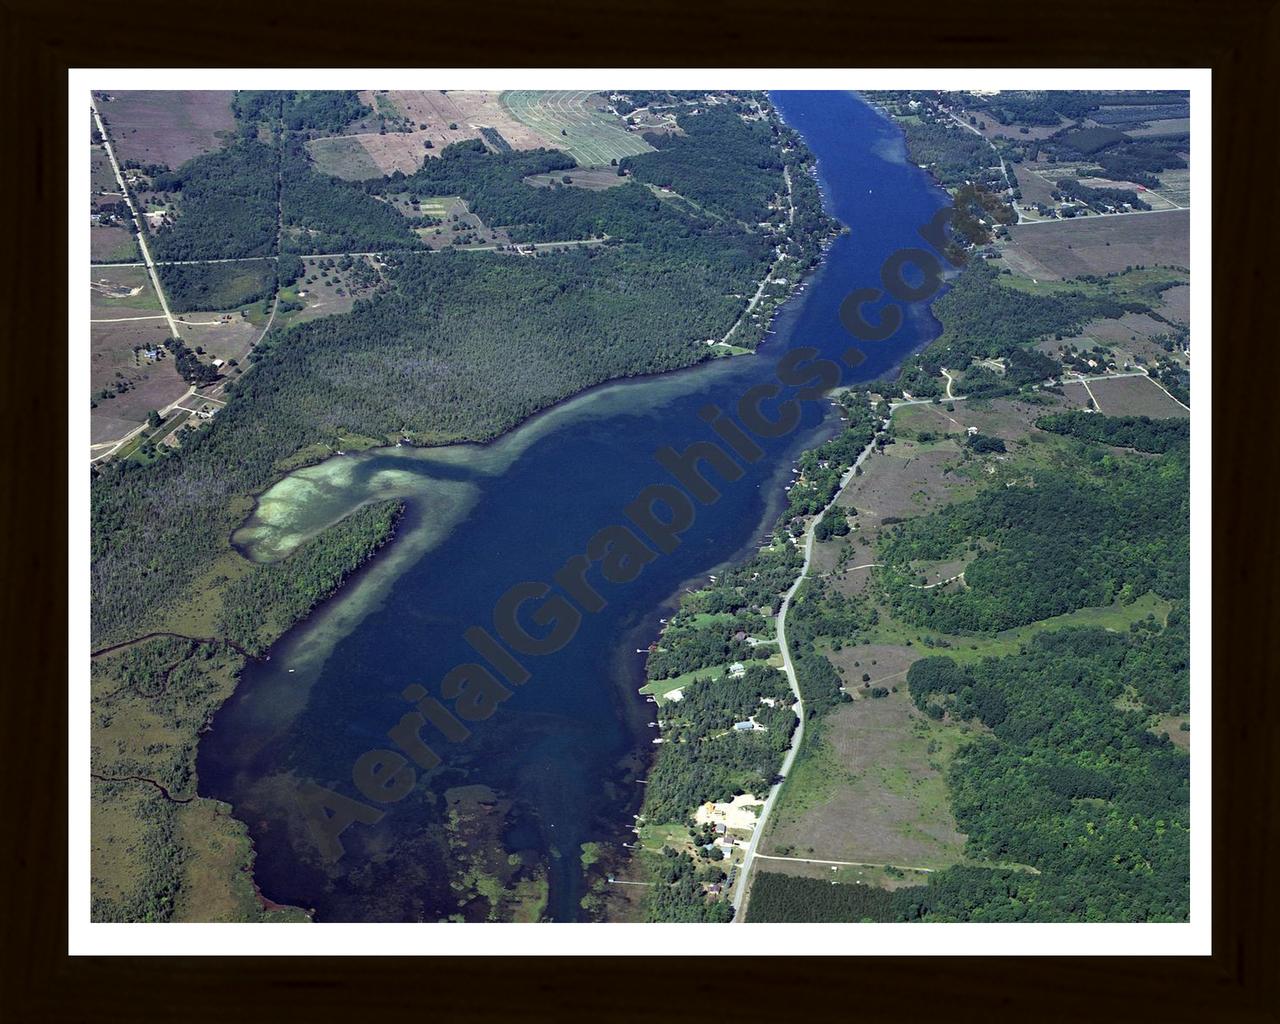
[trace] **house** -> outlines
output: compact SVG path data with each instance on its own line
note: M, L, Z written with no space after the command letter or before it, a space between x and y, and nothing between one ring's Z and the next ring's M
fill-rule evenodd
M729 676L733 678L739 678L745 675L746 668L744 664L740 662L731 663L729 670Z
M756 727L752 721L749 720L745 721L734 723L733 729L736 731L754 731Z

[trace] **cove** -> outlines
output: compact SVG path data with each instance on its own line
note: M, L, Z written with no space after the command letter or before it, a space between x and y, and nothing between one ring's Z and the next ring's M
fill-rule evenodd
M334 864L318 858L295 797L301 783L312 781L353 797L351 767L364 752L389 745L386 732L411 708L401 693L415 683L435 692L448 669L477 659L462 637L469 626L492 626L495 601L515 583L547 580L602 527L623 521L623 510L648 484L673 482L653 455L715 437L697 413L710 403L730 411L749 388L776 380L774 368L790 347L810 346L836 361L854 340L840 323L839 307L851 290L879 286L881 265L897 249L922 245L918 232L949 199L906 159L900 131L854 94L774 93L773 102L815 151L827 209L852 231L835 239L822 266L778 314L770 337L755 356L721 359L679 373L601 386L542 413L489 445L385 449L334 458L289 476L262 495L256 511L232 539L248 556L271 561L368 501L404 497L408 508L398 538L335 597L274 645L270 660L251 664L199 743L199 793L227 801L247 825L257 852L255 879L270 900L314 909L318 921L483 920L493 888L545 882L547 919L578 920L584 888L579 846L588 841L620 846L639 807L652 749L652 707L635 693L643 683L643 657L634 651L656 637L662 610L683 587L754 550L777 515L793 459L835 430L826 402L806 403L801 427L777 441L760 441L767 454L732 482L717 481L720 500L702 507L673 554L659 556L631 583L598 586L608 605L584 618L572 642L554 655L521 659L533 676L463 743L435 745L445 761L374 825L354 825L342 835L347 854ZM881 378L938 332L926 305L920 302L890 340L861 345L867 359L845 375L845 384Z

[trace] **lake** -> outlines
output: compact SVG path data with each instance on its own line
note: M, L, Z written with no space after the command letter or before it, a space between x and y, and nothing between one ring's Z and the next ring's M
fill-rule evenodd
M879 286L882 262L896 249L921 245L918 231L948 199L907 159L899 130L852 93L774 93L774 102L816 153L827 209L852 230L834 241L821 268L781 311L757 355L722 359L671 375L606 385L550 409L493 443L426 450L399 448L338 457L293 475L263 495L258 511L234 539L251 557L277 558L365 501L405 497L407 510L399 537L334 598L278 642L269 661L251 664L199 745L200 794L228 801L248 826L257 850L255 875L265 897L313 909L318 921L434 921L454 915L483 920L488 900L469 893L518 890L532 902L545 881L549 919L578 920L584 888L580 846L589 841L617 851L639 806L652 747L654 707L635 692L643 683L643 655L678 592L757 547L776 517L794 458L839 426L827 402L807 402L801 429L763 446L768 453L699 512L674 552L654 559L631 583L595 583L607 605L584 618L572 641L553 655L521 657L531 677L463 742L447 743L423 733L444 761L375 824L354 824L341 835L347 852L336 864L320 859L297 806L298 785L311 780L353 798L352 767L365 751L390 746L387 734L412 707L401 693L416 683L435 693L448 669L477 659L462 634L476 624L492 629L495 601L515 583L547 580L600 529L624 521L622 510L649 484L671 482L653 454L715 437L697 413L710 403L729 410L750 387L774 380L776 364L790 347L813 346L837 360L854 340L838 319L841 303L852 289ZM845 384L881 377L938 332L925 304L916 305L894 338L862 346L867 360L846 374Z

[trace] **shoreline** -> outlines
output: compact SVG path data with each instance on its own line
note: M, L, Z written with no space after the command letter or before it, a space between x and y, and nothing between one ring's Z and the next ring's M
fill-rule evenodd
M691 373L725 358L723 345L708 346L694 342L693 361L676 369L628 374L604 380L556 400L519 421L482 439L423 444L405 438L369 445L360 452L382 452L395 447L438 449L459 446L464 449L484 449L505 439L580 400L587 400L609 388L620 388L656 379ZM770 327L801 290L826 263L830 245L845 228L837 222L820 241L818 250L806 244L800 257L791 257L794 262L817 259L787 283L785 293L766 302L761 297L775 277L786 257L779 253L767 263L762 278L757 280L757 301L748 300L729 325L720 342L737 334L753 310L768 306L768 319L760 326L761 334L751 351L730 354L760 354L761 347L769 342ZM330 444L328 452L314 451L297 464L273 474L271 480L255 492L236 496L231 507L239 514L239 523L225 533L227 551L252 566L269 564L253 557L232 538L257 512L264 495L283 480L299 470L319 465L337 455ZM329 594L267 645L260 656L244 655L253 661L266 661L317 614L348 592L352 582L366 571L374 559L371 555ZM126 632L104 635L99 641L100 647L90 652L91 658L141 642L151 636L168 632L169 619L157 617L150 625L158 627L144 634L131 636ZM198 763L201 736L210 729L216 715L241 693L243 674L250 660L235 671L232 689L211 709L194 741L193 760ZM259 899L270 900L259 888L254 861L252 857L241 869L249 874ZM200 794L199 772L193 763L194 791L198 799L221 799ZM398 528L377 550L385 552L403 532ZM792 232L783 232L780 240L782 245L800 238ZM776 106L771 109L771 118L786 124ZM634 708L630 692L618 696ZM820 203L826 214L826 196L821 196ZM809 161L802 166L813 169L817 161ZM353 509L343 514L339 522L357 510ZM239 821L233 806L229 815ZM642 623L638 628L649 629L649 623ZM182 635L180 625L173 634ZM766 519L773 506L767 506ZM644 713L642 704L636 710ZM407 504L417 504L408 498Z

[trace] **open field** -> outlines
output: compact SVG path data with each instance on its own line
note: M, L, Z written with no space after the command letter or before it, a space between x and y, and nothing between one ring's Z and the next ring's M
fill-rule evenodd
M169 358L151 362L134 348L159 347L171 334L144 267L92 267L90 273L90 284L89 365L90 393L96 404L90 415L90 443L96 444L116 439L143 423L150 409L159 409L181 396L188 389Z
M569 172L564 172L557 174L531 175L523 180L534 187L551 187L557 184L563 184L563 177L567 176L571 178L570 187L582 188L594 191L599 191L627 184L629 179L624 176L619 176L614 168L585 169L579 168Z
M90 415L90 443L96 444L116 439L145 421L149 410L162 408L180 397L188 389L169 358L151 362L143 355L135 355L134 346L157 346L170 335L162 320L111 324L93 324L90 333L90 393L95 396L106 390L113 392L115 397L98 397Z
M133 235L128 229L117 226L105 226L95 225L90 228L90 257L93 262L112 262L135 261L141 259L138 247Z
M145 267L110 267L92 266L90 270L91 319L116 318L161 314L161 307Z
M1021 204L1041 203L1047 206L1054 206L1056 201L1052 197L1054 186L1040 174L1036 173L1031 164L1024 162L1013 166L1015 176L1022 194Z
M948 411L944 403L938 405L924 404L900 408L894 412L894 426L904 434L932 431L942 433L961 434L973 426L982 434L1012 441L1025 437L1036 419L1047 414L1083 405L1045 392L1046 402L1042 404L1011 397L956 403L954 409Z
M604 104L598 94L582 91L537 92L530 91L507 91L501 95L502 103L513 117L527 125L545 138L554 140L550 145L569 154L583 167L608 165L611 160L650 151L651 147L637 134L629 133L620 119L602 109Z
M533 149L548 146L548 139L512 116L494 91L394 90L387 95L398 110L422 132L433 140L436 149L429 155L437 155L444 145L469 138L484 138L479 128L492 128L513 149Z
M930 510L940 502L953 482L943 478L949 475L946 470L959 459L958 447L948 443L939 445L923 445L904 440L886 448L882 454L872 454L864 463L864 474L856 480L861 486L846 489L837 500L839 506L856 506L863 529L890 519L911 516Z
M234 360L242 362L253 344L261 333L261 329L235 310L226 321L221 315L202 312L174 316L183 319L183 337L190 348L204 348L204 354L211 359L221 359L225 363Z
M1147 416L1155 418L1188 417L1190 412L1152 381L1144 377L1131 377L1088 382L1101 413L1116 416Z
M382 171L362 142L363 135L351 135L311 139L305 144L315 162L316 169L323 173L349 180L362 180L384 176Z
M299 303L303 308L299 310L278 310L275 323L279 326L302 322L349 311L358 297L367 297L368 290L354 290L342 272L330 273L327 278L320 276L320 261L315 258L304 258L305 274L296 282L280 291L281 303ZM251 310L251 318L260 331L265 318L255 310ZM362 263L371 264L369 257L356 257Z
M1135 138L1182 134L1188 133L1190 129L1190 118L1171 118L1148 122L1145 126L1126 128L1124 134Z
M478 128L486 126L497 131L512 149L519 150L556 147L554 142L513 116L502 100L500 91L469 90L448 92L445 97L461 115L460 123Z
M233 95L231 91L160 91L136 90L99 95L99 110L106 123L119 161L135 160L143 164L160 163L175 169L191 158L220 148L235 126L230 106Z
M936 722L916 710L903 687L881 699L864 699L840 706L824 720L789 778L764 847L765 854L932 868L946 867L963 859L964 837L957 830L949 805L944 773L947 764L967 734L966 729Z
M1163 264L1187 267L1190 263L1189 210L1159 213L1099 216L1009 227L1010 241L1003 253L1010 266L1036 280L1059 280L1087 274L1101 274L1124 270L1126 266Z
M119 197L119 186L109 160L104 149L101 145L90 145L90 154L91 192L95 194L110 193Z
M1185 168L1161 171L1158 177L1162 187L1156 193L1179 207L1189 207L1191 200L1191 193L1190 170Z
M1040 140L1051 136L1069 122L1061 117L1058 125L1031 125L1025 126L1027 130L1024 135L1021 130L1022 126L1015 124L1002 124L984 110L962 110L957 113L967 124L971 116L976 117L980 123L974 126L986 139L1005 137L1016 140Z
M1167 358L1184 365L1187 359L1179 348L1168 353L1157 339L1171 334L1173 330L1169 324L1163 323L1146 314L1130 313L1119 319L1098 319L1085 324L1080 333L1060 340L1046 339L1036 345L1036 349L1054 358L1061 358L1061 350L1073 346L1083 351L1100 344L1113 350L1118 369L1138 364L1151 366L1160 358Z
M1186 325L1190 324L1190 299L1191 291L1189 285L1181 285L1165 290L1162 294L1163 302L1158 311L1169 319Z

